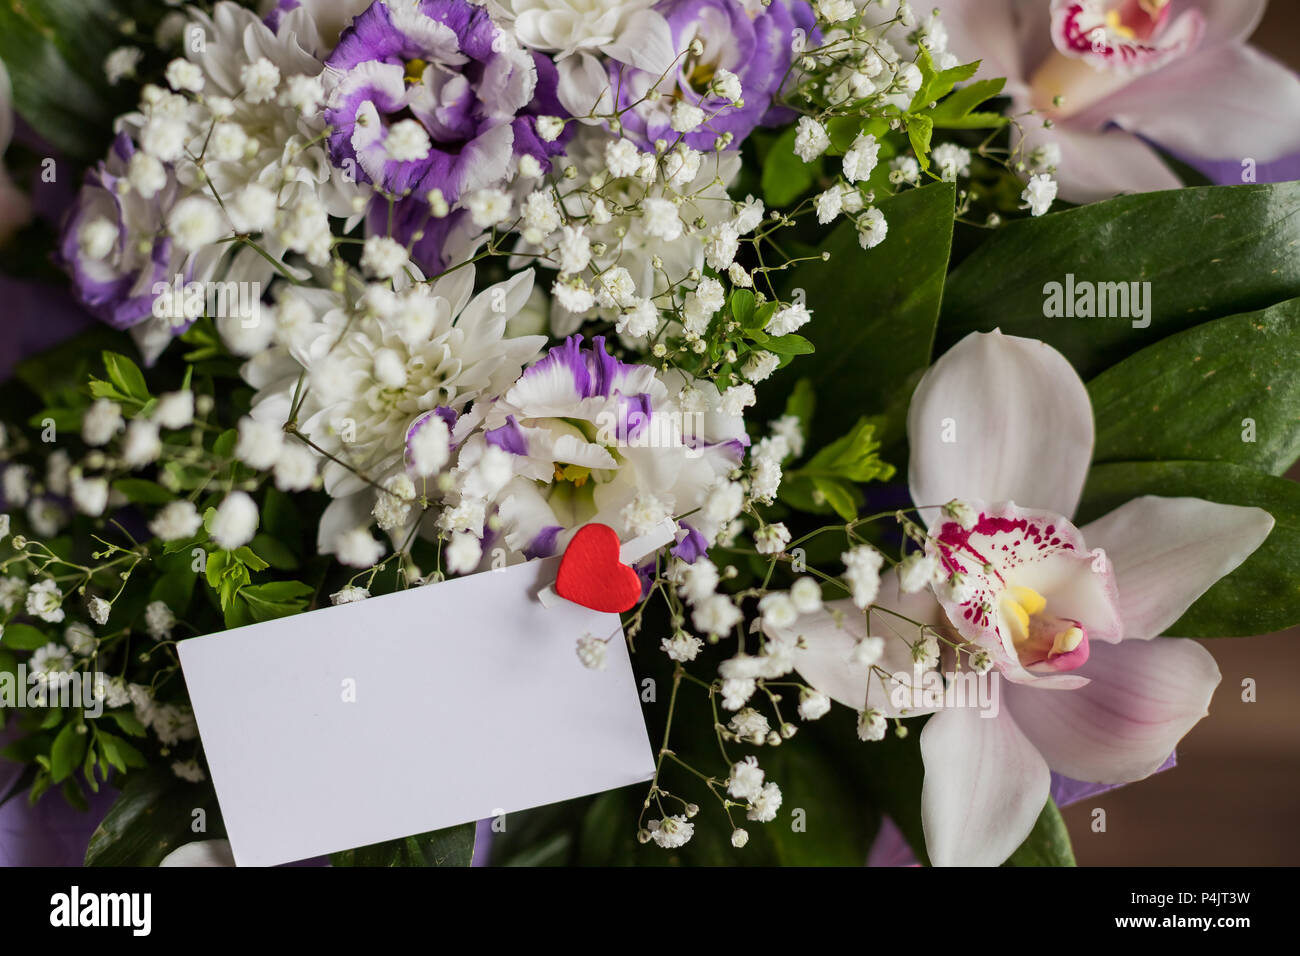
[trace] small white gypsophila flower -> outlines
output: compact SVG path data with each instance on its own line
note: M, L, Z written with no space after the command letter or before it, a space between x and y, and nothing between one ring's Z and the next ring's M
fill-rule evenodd
M941 572L938 560L934 556L921 551L914 551L903 560L899 567L899 585L904 593L917 593L939 580Z
M42 496L32 498L27 507L27 518L35 533L41 538L51 538L58 534L67 522L67 515L60 503L49 497Z
M765 326L765 330L769 335L781 336L795 332L811 319L811 311L801 303L794 303L776 311Z
M666 849L672 849L680 847L690 840L694 832L694 824L690 823L684 815L674 815L665 818L661 821L652 820L648 824L652 840L660 847Z
M118 229L106 219L101 217L89 220L81 225L77 232L78 249L86 259L101 260L107 257L116 246L119 236Z
M320 78L301 74L290 76L276 102L296 110L304 116L309 118L315 116L325 98L323 84Z
M50 623L61 623L65 615L62 606L63 593L55 581L47 578L42 580L28 590L25 605L27 613Z
M461 531L453 534L449 542L445 545L443 553L445 558L448 571L454 574L468 574L475 570L481 558L481 545L479 539L467 532Z
M670 114L670 126L675 132L688 133L697 129L704 123L706 116L704 110L683 100L678 100L674 105Z
M727 388L721 395L719 407L723 415L734 417L740 417L745 409L756 404L756 393L752 384L742 383Z
M510 196L501 190L493 188L476 190L467 198L466 202L473 224L483 229L497 225L509 218L512 204Z
M867 636L856 641L849 658L850 663L860 667L869 668L878 663L884 654L885 646L884 638L873 636Z
M800 577L791 586L789 592L792 602L798 614L809 614L814 613L822 607L822 595L821 588L817 581L810 577Z
M760 554L781 554L791 539L791 534L783 523L778 522L766 525L755 532L754 537L756 548Z
M780 357L774 353L760 350L752 353L741 370L743 376L751 382L760 383L769 378L779 365Z
M67 647L51 642L35 650L29 662L29 669L31 674L39 679L45 679L53 675L71 672L76 665Z
M1058 187L1056 182L1049 176L1045 174L1034 174L1030 179L1020 197L1024 203L1020 208L1028 208L1033 216L1042 216L1048 211L1057 194Z
M391 532L406 525L415 502L416 492L414 483L408 475L400 472L391 476L384 481L382 490L377 491L371 513L381 531Z
M801 718L809 721L819 719L831 710L831 699L823 693L810 688L806 688L801 691L798 712Z
M166 186L168 179L167 170L159 160L146 152L141 151L135 153L128 162L127 180L133 190L146 200L151 199Z
M967 149L963 148L951 143L943 143L933 149L931 155L932 163L938 168L942 181L953 182L960 177L966 177L970 176L971 152Z
M198 93L204 88L205 78L202 70L195 64L184 58L176 58L169 63L165 71L165 79L174 90Z
M880 145L873 134L859 134L845 153L842 159L842 170L845 178L850 184L867 180L877 165Z
M970 504L959 499L954 499L942 507L942 514L947 518L955 522L964 530L972 530L979 521L980 512Z
M103 446L123 427L123 418L120 407L110 400L101 398L93 402L84 413L82 425L82 437L86 444L93 446Z
M751 806L746 815L749 820L759 822L770 822L775 819L781 805L783 797L779 786L773 782L766 782L759 793L750 799Z
M859 243L863 249L871 249L881 244L888 235L888 224L882 212L877 207L870 207L857 219L857 228Z
M563 131L565 124L561 118L553 116L539 116L536 121L536 128L541 139L546 142L553 142L560 136Z
M232 491L221 503L212 515L209 532L213 540L224 550L234 550L248 543L253 537L259 522L257 505L249 495L242 491Z
M765 773L758 765L757 758L751 755L733 764L727 783L727 791L729 795L738 799L748 800L757 796L762 789Z
M843 209L844 191L839 185L835 185L818 195L814 200L814 205L818 222L823 225L831 222L840 214Z
M108 501L109 487L107 480L102 477L86 478L76 475L70 481L71 498L78 511L88 516L97 516L103 513Z
M206 774L199 765L197 759L192 758L184 761L178 760L171 763L170 768L176 777L190 783L202 783L206 778Z
M86 603L88 613L95 624L102 625L106 624L112 609L111 603L102 597L90 597Z
M123 463L132 469L141 468L155 461L161 454L162 448L158 424L148 419L138 418L130 422L126 430L121 453Z
M281 491L288 492L304 490L311 487L315 481L318 463L318 457L314 451L307 446L295 443L285 443L274 465L274 476L276 487Z
M187 390L165 393L160 396L153 412L153 418L161 427L174 430L187 427L193 423L194 413L194 392Z
M168 232L184 251L193 252L218 240L226 230L219 207L203 196L193 195L179 201L171 210L167 217Z
M918 641L911 647L911 655L915 663L924 669L931 669L938 665L940 658L940 647L937 637L929 635Z
M732 847L739 849L747 845L749 837L747 831L742 828L737 828L732 831L731 840Z
M590 241L581 227L564 225L556 246L559 271L563 274L578 273L585 270L591 259L591 246Z
M148 526L151 533L163 541L167 542L186 539L195 535L202 523L202 518L199 514L195 505L187 500L176 500L165 505L155 516Z
M723 681L721 685L722 705L725 709L733 711L737 710L744 706L753 695L757 689L756 681L751 678L731 678Z
M920 177L920 167L918 161L912 156L901 156L891 161L890 181L896 185L904 183L914 184L918 182Z
M103 66L107 81L110 86L115 86L124 79L135 77L137 69L143 57L143 52L139 47L124 46L113 49L106 57Z
M1051 172L1061 165L1062 155L1059 143L1052 141L1041 144L1034 148L1026 159L1031 171L1037 173Z
M646 492L641 492L636 495L629 504L624 507L620 514L631 532L635 535L645 534L670 516L670 508L656 497Z
M666 242L676 241L682 234L682 222L676 206L669 200L658 197L649 197L642 201L642 219L643 227L648 234Z
M743 740L760 744L765 741L771 729L766 717L752 708L746 707L735 714L728 725L730 730Z
M860 545L841 555L841 559L845 565L844 580L849 584L853 601L857 607L864 609L875 600L879 589L880 577L879 572L883 562L883 554L868 545Z
M593 670L604 670L607 663L607 642L592 635L587 634L576 642L576 653L583 666Z
M335 543L335 553L340 563L350 567L365 568L371 567L378 563L384 552L384 546L372 536L366 527L357 527L339 535Z
M704 634L720 636L724 635L741 621L743 614L727 596L718 594L713 594L695 604L692 615L692 622L696 629Z
M413 119L405 119L391 125L383 144L389 159L401 162L417 161L427 159L432 145L427 132L421 123Z
M619 334L628 336L632 338L642 338L656 331L660 323L660 314L656 306L650 300L646 299L640 301L634 308L619 315L616 321L616 330Z
M156 641L162 641L170 638L172 629L176 623L175 615L169 606L163 601L153 601L145 607L145 618L146 628L150 636Z
M779 459L769 454L751 453L752 470L750 484L750 495L755 500L770 504L774 500L782 479L782 471Z
M719 68L714 74L712 86L713 91L716 95L733 103L737 103L742 99L743 93L742 85L738 76L725 68Z
M792 626L798 618L799 612L794 602L789 594L782 592L771 592L761 598L758 605L763 624L767 627L779 629Z
M238 422L238 438L234 451L235 457L250 467L260 471L266 471L273 467L282 451L284 440L283 428L270 421L260 421L246 416Z
M444 419L437 415L428 415L408 438L408 447L412 468L417 476L428 477L438 473L447 463L450 456L450 431Z
M354 603L371 597L369 590L366 588L354 585L348 585L341 589L341 590L330 595L331 604L336 606L341 604Z
M64 642L74 654L80 657L89 657L94 651L98 642L89 626L83 622L78 621L68 625L64 632Z
M865 742L873 742L883 740L887 729L887 720L880 711L873 708L869 708L860 712L857 724L857 732L859 739Z
M977 586L974 580L967 575L955 571L943 581L940 586L944 595L952 602L958 604L963 604L973 598L977 590Z
M810 116L800 116L797 123L794 150L797 156L806 163L811 161L821 155L830 145L829 137L824 127Z
M703 646L703 641L685 631L679 631L671 637L663 638L660 646L670 659L677 662L689 662L695 660Z
M10 613L23 602L27 591L26 583L22 579L11 577L1 577L0 582L0 607L6 614Z
M718 481L710 490L703 505L704 515L711 521L720 525L724 524L738 516L744 508L744 488L737 482L725 480Z
M373 235L365 239L360 264L363 270L372 275L382 279L392 279L400 273L408 260L407 250L402 244L387 236Z
M9 536L11 526L11 519L9 514L5 513L0 513L0 542Z
M828 23L838 23L848 20L856 14L856 8L852 0L815 0L814 5L818 16Z
M255 104L267 102L273 99L281 79L280 69L266 57L261 57L240 67L240 80L243 86L243 97L248 103Z

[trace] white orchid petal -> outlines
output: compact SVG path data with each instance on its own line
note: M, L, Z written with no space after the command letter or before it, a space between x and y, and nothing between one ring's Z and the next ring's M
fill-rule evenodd
M1077 505L1092 454L1094 429L1091 406L1085 386L1067 360L1053 348L1036 340L994 333L968 335L942 356L921 380L912 399L908 421L911 454L909 481L913 501L919 506L939 505L956 498L993 502L1013 500L1025 507L1048 510L1069 517Z
M928 855L935 866L998 866L1013 852L1029 834L1048 797L1051 783L1048 765L1005 709L995 717L982 716L979 709L964 707L944 710L929 719L919 741L926 772L922 792L922 816ZM1078 692L1055 692L1063 697Z
M1147 496L1132 500L1082 529L1089 546L1103 548L1115 571L1125 639L1150 639L1162 633L1216 582L1240 565L1269 535L1275 520L1263 509L1221 504L1194 498L1170 498Z
M1091 679L1086 687L1068 691L1046 690L1021 686L1004 688L1006 706L1053 770L1080 781L1119 784L1141 779L1158 770L1181 739L1205 714L1221 675L1210 652L1189 639L1167 638L1150 641L1129 641L1116 645L1097 645L1080 672Z

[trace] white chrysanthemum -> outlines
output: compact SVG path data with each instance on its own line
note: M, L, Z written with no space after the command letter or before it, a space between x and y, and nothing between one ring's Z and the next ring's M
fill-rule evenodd
M540 0L503 0L503 4L514 17L514 34L521 44L539 50L557 53L562 58L579 51L595 51L612 42L621 33L627 18L634 11L649 5L648 0Z

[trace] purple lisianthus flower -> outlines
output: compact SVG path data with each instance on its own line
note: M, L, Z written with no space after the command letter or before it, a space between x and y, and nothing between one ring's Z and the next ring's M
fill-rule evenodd
M644 42L618 48L608 67L611 88L617 92L624 130L648 148L659 138L673 143L680 137L691 149L712 150L720 136L730 134L729 148L736 148L758 125L771 125L788 119L791 113L775 101L789 73L794 37L812 35L815 21L807 4L775 0L751 14L740 0L670 0L638 15L635 33L644 35ZM701 126L683 134L672 127L672 110L680 102L701 108L706 118ZM723 95L722 70L732 73L740 83L739 105ZM653 87L660 95L651 103L644 98ZM691 49L697 40L702 49L698 54Z
M118 182L125 179L128 163L136 148L127 134L119 133L106 160L87 171L83 187L64 226L58 254L61 264L70 272L76 297L92 314L117 329L128 329L153 315L155 284L171 279L172 243L164 228L161 211L170 205L172 185L146 201L133 190L118 191Z
M422 203L435 188L449 204L472 191L505 181L517 156L526 151L545 160L549 151L536 134L527 109L539 92L538 59L518 46L510 34L497 26L487 11L464 0L427 0L400 6L379 0L351 23L326 63L333 85L325 116L332 129L328 144L333 162L393 195L417 195Z

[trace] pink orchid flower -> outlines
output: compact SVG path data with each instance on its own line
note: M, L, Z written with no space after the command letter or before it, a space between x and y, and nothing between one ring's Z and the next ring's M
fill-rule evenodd
M1065 358L1043 342L996 333L968 335L930 368L916 389L909 412L910 494L919 507L958 500L969 508L922 508L930 523L927 552L941 567L917 593L903 593L896 570L885 575L870 620L872 636L885 638L884 655L872 669L851 658L856 642L867 633L866 616L846 600L800 620L783 638L803 637L795 668L813 688L858 711L870 707L890 717L932 713L919 738L925 769L921 810L928 854L935 865L998 865L1024 841L1048 798L1051 770L1081 781L1118 785L1143 778L1160 768L1183 735L1204 716L1220 675L1211 653L1192 640L1159 637L1205 591L1254 552L1270 533L1274 519L1263 510L1188 498L1142 497L1079 529L1072 522L1091 459L1095 427L1086 387ZM993 707L943 700L912 707L911 688L898 700L896 675L916 687L912 651L927 635L917 625L936 627L954 644L964 644L962 671L980 649L991 659L998 694Z
M949 48L964 61L982 59L981 77L1006 77L1014 116L1034 107L1053 120L1053 129L1043 129L1040 117L1024 117L1026 156L1054 141L1060 152L1058 176L1061 197L1072 202L1089 202L1123 193L1177 188L1181 183L1152 146L1186 160L1232 161L1243 165L1243 182L1254 167L1300 151L1300 81L1295 74L1245 43L1263 16L1267 0L935 0L950 38Z

